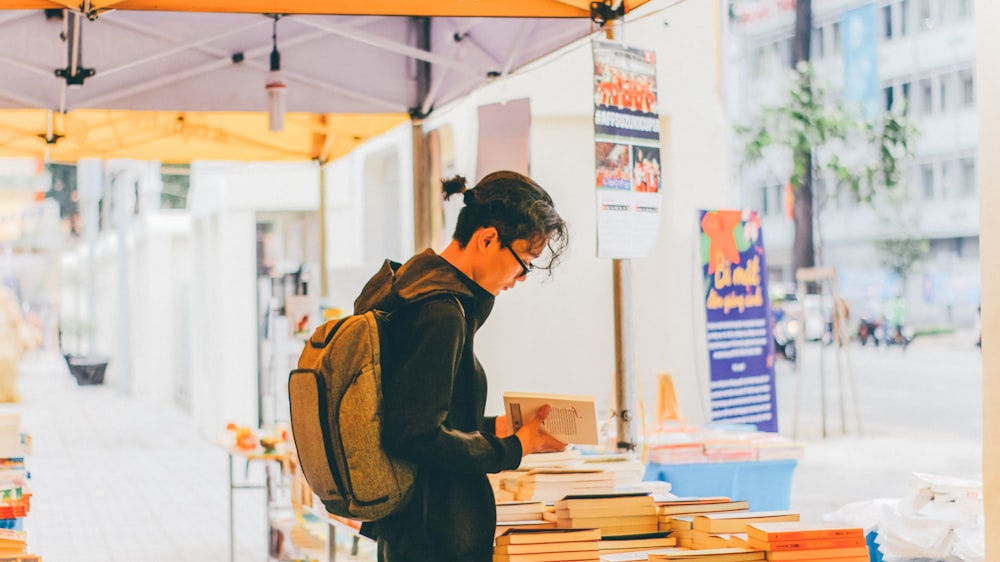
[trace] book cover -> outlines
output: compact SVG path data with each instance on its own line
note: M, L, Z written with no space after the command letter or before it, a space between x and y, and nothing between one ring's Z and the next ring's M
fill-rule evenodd
M716 533L737 533L746 532L746 525L753 522L794 522L799 521L799 513L787 511L767 511L765 512L731 512L702 514L694 516L694 529Z
M493 562L569 562L588 561L599 562L599 553L596 547L589 551L566 552L542 553L514 554L494 554L493 558Z
M615 494L577 494L569 495L556 502L556 509L572 509L578 507L586 507L593 508L608 507L606 508L654 505L652 496L644 492L633 492L635 493Z
M543 427L555 437L567 443L590 445L598 445L597 421L594 397L550 394L524 393L506 392L504 396L504 406L509 425L515 432L534 417L539 408L547 404L551 406L551 412L543 423Z
M736 501L713 503L689 504L657 504L658 512L662 515L675 515L709 513L720 512L745 511L749 511L749 501L743 500Z
M860 547L824 549L789 550L783 551L773 551L767 553L767 559L776 561L795 560L819 560L828 561L852 557L869 556L868 546L862 546Z
M833 525L801 522L755 522L748 525L746 531L749 537L768 542L796 540L827 539L858 537L864 539L864 532L862 528L848 527L838 527Z
M600 529L511 529L496 538L496 545L515 544L544 543L582 541L599 541L601 537Z
M719 548L717 549L704 549L700 550L680 549L659 553L651 553L648 557L649 562L660 562L693 561L704 560L714 562L749 562L759 560L765 560L765 552L735 548Z
M859 536L857 537L801 539L796 540L774 541L765 541L752 537L748 537L748 544L753 548L769 551L803 550L858 547L867 545L864 537Z
M597 541L572 541L570 542L536 543L518 544L509 544L497 545L494 549L494 555L508 555L527 554L550 553L565 553L563 558L572 558L577 552L584 551L593 551L597 549L598 545Z

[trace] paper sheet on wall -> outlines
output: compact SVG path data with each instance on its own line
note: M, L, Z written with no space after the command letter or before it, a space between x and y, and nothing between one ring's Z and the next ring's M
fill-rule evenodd
M594 101L596 197L598 244L598 256L613 259L647 256L658 235L661 220L662 186L655 53L610 42L593 41L594 72Z

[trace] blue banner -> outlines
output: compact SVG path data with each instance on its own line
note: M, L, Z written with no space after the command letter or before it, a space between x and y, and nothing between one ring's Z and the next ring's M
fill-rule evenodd
M874 119L880 112L876 28L877 14L876 5L872 3L845 12L842 20L844 76L844 100L846 105L858 107L865 119Z
M774 432L778 431L774 367L775 355L771 324L771 316L767 288L767 273L760 218L756 211L721 210L717 211L700 211L702 272L704 280L710 377L710 398L711 418L713 422L755 424L758 430Z

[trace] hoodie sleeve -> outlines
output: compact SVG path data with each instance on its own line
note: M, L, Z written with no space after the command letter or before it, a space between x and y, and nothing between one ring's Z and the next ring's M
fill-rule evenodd
M521 460L521 444L516 436L501 438L486 432L465 432L444 426L452 396L454 378L459 368L466 335L465 319L458 304L448 299L424 302L415 310L405 338L394 333L395 360L392 373L383 388L384 415L383 426L383 444L389 453L422 466L466 472L487 473L516 468Z

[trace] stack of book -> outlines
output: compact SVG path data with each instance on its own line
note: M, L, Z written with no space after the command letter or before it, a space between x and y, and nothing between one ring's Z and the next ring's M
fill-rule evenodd
M515 501L519 479L526 474L526 471L520 470L502 471L498 473L487 475L494 493L495 501L499 502L510 501Z
M613 493L615 488L615 478L613 473L601 470L545 468L537 468L529 471L518 480L518 489L515 499L519 501L528 501L532 500L552 503L559 499L569 495L586 494L606 494Z
M627 453L615 453L611 454L589 454L582 457L582 468L594 470L603 470L613 474L616 487L636 485L643 481L646 468L645 464L635 455Z
M561 530L557 529L539 530L515 530L511 529L496 538L493 557L493 562L599 562L600 531L596 529L577 529Z
M637 493L631 494L582 495L564 497L555 503L557 528L599 528L602 537L658 532L656 509L652 495Z
M26 534L18 531L6 529L0 529L0 559L4 559L11 558L16 559L20 556L24 556L26 551Z
M28 477L24 461L25 450L30 444L30 437L20 433L20 417L16 415L1 415L0 420L0 560L41 560L39 558L26 552L27 538L24 528L24 522L30 510L31 493L28 484Z
M720 434L709 438L704 442L704 453L710 462L757 462L757 449L752 440L741 434L733 432L733 435Z
M746 542L745 538L731 535L746 533L748 524L768 522L799 522L799 514L791 511L774 511L744 512L707 513L693 516L691 539L691 547L696 549L725 548Z
M615 554L626 553L641 553L676 546L676 539L672 537L666 532L651 533L602 537L599 545L600 555L604 557Z
M863 529L854 527L794 522L777 522L773 523L751 523L746 526L749 547L766 551L767 560L793 560L851 562L868 562L869 556Z
M789 439L779 435L773 435L761 436L754 438L754 445L757 451L757 460L761 461L795 459L800 459L804 457L805 445L803 442L789 440Z
M693 516L673 516L669 523L669 528L672 537L675 537L677 541L677 546L684 548L692 548L693 524Z
M699 561L712 562L751 562L765 559L764 551L740 548L720 548L718 549L706 549L700 550L680 549L650 553L647 558L648 562L695 562Z
M546 511L544 503L540 501L511 501L507 502L496 502L497 524L529 520L543 520L543 512Z
M713 497L687 497L666 499L656 502L657 508L659 531L671 531L671 521L673 517L684 516L692 516L697 514L722 512L749 511L749 502L745 500L733 500L724 496L717 496Z

